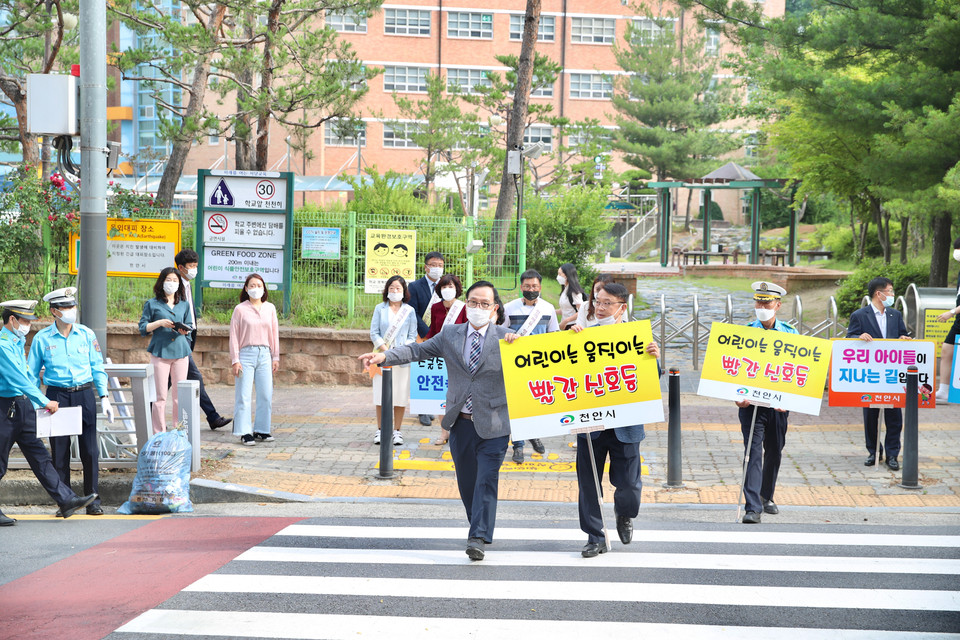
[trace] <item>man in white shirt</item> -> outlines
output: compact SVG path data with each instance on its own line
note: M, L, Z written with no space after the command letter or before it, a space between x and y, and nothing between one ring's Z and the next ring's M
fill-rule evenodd
M233 419L221 416L213 404L205 389L202 375L195 362L192 354L194 350L197 336L197 322L191 283L197 277L199 257L193 249L184 249L175 256L175 263L181 275L186 296L190 308L193 330L188 337L191 349L191 353L189 357L187 379L200 381L200 406L206 417L210 428L215 430L229 424Z
M554 306L541 298L542 277L536 270L530 269L520 275L522 297L507 303L504 308L505 316L504 325L509 327L512 332L522 336L527 335L537 335L549 332L560 331ZM512 459L517 465L524 462L523 441L513 441L513 454ZM540 439L531 439L531 444L536 452L541 454L545 453L545 447Z

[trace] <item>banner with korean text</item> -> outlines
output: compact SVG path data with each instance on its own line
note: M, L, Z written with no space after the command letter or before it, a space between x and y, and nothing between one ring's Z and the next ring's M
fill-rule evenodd
M908 366L916 366L918 370L919 408L935 408L935 398L933 386L935 372L934 366L936 345L933 341L885 339L867 342L857 339L838 339L833 341L828 402L830 406L867 407L874 405L888 405L901 408L905 407L905 389Z
M815 415L819 415L829 364L831 345L829 340L771 330L714 322L712 326L698 390L698 395L733 401L747 400L758 405Z
M446 410L446 394L448 386L448 376L443 358L432 358L410 363L410 413L425 415L443 415Z
M387 280L394 275L400 275L405 279L408 285L414 280L416 267L416 230L386 229L367 229L365 239L364 293L382 294Z
M664 415L656 359L644 350L652 338L650 321L645 320L608 326L588 328L579 333L567 331L521 337L511 345L501 340L500 349L513 440L518 440L568 434L572 429L585 428L603 429L664 421Z

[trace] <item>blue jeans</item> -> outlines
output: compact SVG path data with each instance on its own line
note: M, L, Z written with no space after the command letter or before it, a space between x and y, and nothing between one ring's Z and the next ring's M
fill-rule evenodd
M248 346L240 349L239 358L242 369L241 375L235 380L235 399L233 436L249 435L254 432L267 434L271 433L271 421L273 386L271 353L267 346ZM251 425L251 404L254 384L256 388L256 413L253 425Z

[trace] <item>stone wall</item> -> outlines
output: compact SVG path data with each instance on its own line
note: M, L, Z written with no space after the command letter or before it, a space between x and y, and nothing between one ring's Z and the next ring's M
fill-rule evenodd
M361 368L357 356L372 349L368 331L285 327L280 326L280 345L281 357L280 368L274 376L276 382L282 384L321 384L370 385L370 378ZM204 377L205 382L211 384L233 384L228 347L228 330L227 326L207 327L200 326L194 358ZM108 324L108 355L114 363L149 363L149 355L146 349L150 338L140 336L137 325L132 323Z

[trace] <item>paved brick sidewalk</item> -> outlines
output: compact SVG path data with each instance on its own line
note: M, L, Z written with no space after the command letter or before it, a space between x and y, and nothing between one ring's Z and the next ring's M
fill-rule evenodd
M274 400L274 442L245 448L227 429L202 432L205 478L257 488L264 492L281 491L315 497L369 497L458 498L449 448L431 444L439 434L439 426L425 427L407 416L402 427L406 442L395 451L395 479L378 479L379 447L372 444L376 423L370 387L277 387ZM897 485L900 475L884 467L865 467L861 410L827 407L825 398L820 417L792 413L775 500L782 505L835 506L919 506L960 507L960 404L920 411L919 464L921 490L904 490ZM683 488L664 488L667 472L667 424L647 424L647 439L640 445L644 460L644 502L736 504L742 461L742 440L735 405L695 396L696 373L681 375ZM500 499L575 502L577 493L572 436L546 438L547 454L538 456L527 446L527 463L518 467L507 457L501 472ZM218 409L225 415L232 413L233 387L220 385L207 388Z

